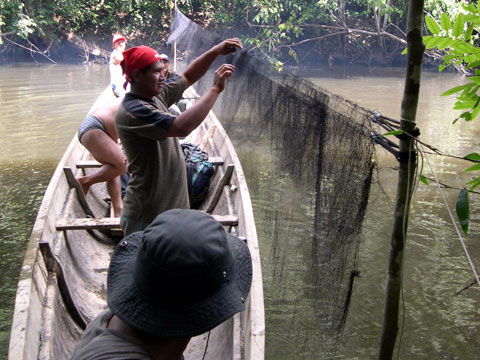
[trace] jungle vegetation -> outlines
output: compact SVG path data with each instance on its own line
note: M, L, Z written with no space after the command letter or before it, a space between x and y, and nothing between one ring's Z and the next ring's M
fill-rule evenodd
M246 46L254 47L273 63L294 65L307 65L319 59L325 62L336 63L363 62L369 64L395 65L405 60L400 54L406 45L405 29L408 0L234 0L230 1L208 0L178 0L177 5L186 15L209 30L240 37ZM0 0L0 55L3 60L24 57L30 58L34 61L91 61L105 55L111 48L110 41L113 34L119 32L126 36L130 45L146 44L152 46L162 45L168 36L174 5L173 1L131 0L25 0ZM462 9L463 1L445 0L425 0L425 12L435 18L440 19L442 12L452 16ZM431 49L430 54L434 61L441 61L441 55ZM71 56L67 57L69 47L76 50Z

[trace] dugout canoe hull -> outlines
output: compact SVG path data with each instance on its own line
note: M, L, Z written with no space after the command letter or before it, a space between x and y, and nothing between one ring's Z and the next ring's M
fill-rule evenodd
M106 279L109 262L115 243L109 230L56 230L59 220L85 218L85 213L77 197L74 188L70 188L63 169L69 166L76 177L83 171L95 171L77 168L78 163L92 160L90 154L79 142L75 135L55 170L39 210L27 247L18 284L9 348L9 360L52 359L68 359L85 326L106 307ZM232 231L245 238L251 252L253 264L253 278L251 291L246 303L246 310L240 313L211 331L205 359L245 359L260 360L264 358L264 340L265 332L263 291L258 242L250 197L241 165L231 142L219 121L212 112L188 139L191 143L200 143L203 139L209 156L223 159L223 164L218 165L206 204L212 199L217 188L218 203L211 215L236 215L239 224L225 226L227 231ZM104 184L95 184L90 190L86 198L88 204L96 217L109 217L109 207L105 200L107 193ZM207 333L192 339L185 354L186 360L203 358L207 339ZM227 184L220 184L223 175L233 169L232 175ZM98 99L97 104L110 95L107 90ZM212 135L204 136L212 127L216 128ZM188 96L194 97L193 90L187 89Z

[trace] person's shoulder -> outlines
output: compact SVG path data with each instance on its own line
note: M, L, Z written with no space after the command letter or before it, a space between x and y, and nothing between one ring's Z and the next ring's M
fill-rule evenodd
M186 83L187 85L185 78L181 75L177 74L177 75L167 79L164 84L165 90L168 91L175 89L176 90L180 88L186 88Z
M148 351L141 346L112 332L107 329L107 330L94 339L86 346L72 356L72 360L118 360L125 359L148 360L152 359Z
M72 360L105 360L126 359L151 360L152 358L146 349L132 339L128 337L106 328L108 322L113 315L111 311L107 309L96 317L88 326L84 334L78 344L72 356Z
M167 77L167 79L169 79L173 78L178 75L176 71L170 70L168 70Z

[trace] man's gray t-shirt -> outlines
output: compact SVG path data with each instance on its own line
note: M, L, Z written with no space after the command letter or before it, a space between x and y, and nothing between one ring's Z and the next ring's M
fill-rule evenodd
M190 208L188 192L184 155L177 137L166 137L166 133L175 118L168 111L168 107L181 99L183 92L186 88L186 83L182 76L177 76L165 82L163 92L152 99L141 98L131 93L127 93L116 114L115 121L115 126L128 160L127 170L131 175L123 202L123 214L128 218L135 220L143 216L145 225L149 224L159 214L167 210L175 208Z
M72 355L72 360L129 360L133 359L140 360L152 360L153 356L134 339L118 332L106 328L107 325L113 314L110 310L106 310L94 319L87 327L81 339L77 344Z

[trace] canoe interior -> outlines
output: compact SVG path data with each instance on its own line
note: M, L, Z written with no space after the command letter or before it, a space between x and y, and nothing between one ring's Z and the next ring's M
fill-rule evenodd
M60 162L49 184L37 216L27 248L18 285L9 350L9 359L68 359L86 324L106 307L106 279L109 261L118 238L112 237L110 232L95 230L73 230L57 231L55 225L59 219L85 218L86 214L79 202L74 189L70 189L63 171L63 167L70 167L76 176L97 170L93 168L81 169L76 164L91 160L91 154L79 143L76 134ZM223 157L223 164L218 165L202 210L206 210L228 166L233 166L234 170L230 181L217 192L221 195L212 215L238 215L238 225L226 226L226 230L246 239L253 260L253 279L251 291L246 303L246 310L213 329L210 334L202 334L191 341L185 355L186 360L202 358L206 349L205 359L248 359L261 360L264 356L264 312L262 278L257 237L250 199L242 168L232 144L225 131L212 112L187 140L198 145L204 140L209 157ZM96 217L109 217L110 211L105 184L101 183L91 187L86 199ZM104 101L109 95L108 88L96 103ZM216 131L207 138L206 134L213 125ZM189 89L186 96L195 97L193 90Z

